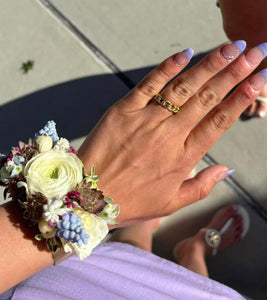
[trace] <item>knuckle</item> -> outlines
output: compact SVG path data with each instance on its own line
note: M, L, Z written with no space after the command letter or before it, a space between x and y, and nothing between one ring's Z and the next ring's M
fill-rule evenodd
M205 87L196 95L198 96L196 96L199 101L200 105L205 108L209 108L214 106L216 103L217 105L218 97L216 93L213 89L209 87Z
M149 79L146 79L146 78L138 84L136 88L140 92L144 95L150 97L158 93L157 83L153 80Z
M164 77L163 78L168 80L172 77L168 70L164 64L163 64L159 66L157 71L158 71L160 77Z
M207 56L203 62L203 66L206 72L211 73L213 73L219 70L222 67L219 65L219 61L214 59L213 55L209 55L211 56Z
M187 99L191 97L193 95L193 91L192 90L185 82L180 79L175 82L172 87L172 92L174 93L175 97L183 99Z
M251 88L252 87L248 86L242 89L241 90L238 97L239 103L243 106L249 106L247 105L251 104L254 94L254 93Z
M204 186L201 182L200 185L199 196L199 200L203 199L207 197L209 195L210 191L208 186L204 184Z
M228 114L224 111L220 111L216 113L215 113L212 119L213 121L213 129L220 134L223 132L224 132L231 127L231 121L229 118Z
M238 68L234 66L231 66L231 64L228 70L229 76L230 74L231 78L233 78L235 82L238 81L239 81L244 78L244 72L242 68Z

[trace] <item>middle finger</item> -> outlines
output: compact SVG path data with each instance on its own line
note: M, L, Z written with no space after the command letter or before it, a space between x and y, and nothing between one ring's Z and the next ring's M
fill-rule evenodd
M183 122L183 126L190 132L200 120L222 100L230 90L245 78L258 66L265 57L267 53L267 42L253 48L239 58L233 63L212 78L188 101L182 106L182 112L179 116L179 120ZM173 122L177 122L177 118L174 118Z
M244 50L246 46L246 42L241 40L229 44L225 44L221 46L211 53L197 64L189 70L185 72L170 83L161 93L163 98L170 101L177 106L181 106L190 98L212 77L217 73L227 66L230 62L237 58ZM153 115L159 115L163 119L173 114L168 111L169 110L164 109L158 104L154 100L149 107L153 111Z

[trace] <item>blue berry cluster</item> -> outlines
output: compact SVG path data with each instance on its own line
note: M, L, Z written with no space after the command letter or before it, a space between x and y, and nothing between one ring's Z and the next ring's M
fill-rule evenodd
M64 214L61 220L57 223L56 227L59 229L56 234L58 237L63 238L68 242L76 243L80 246L83 244L87 244L90 236L87 233L81 222L81 218L79 217L72 211L72 212Z
M56 123L53 121L48 121L46 125L40 130L39 131L39 132L35 134L35 139L43 135L47 135L51 137L54 143L56 143L59 139L56 129Z

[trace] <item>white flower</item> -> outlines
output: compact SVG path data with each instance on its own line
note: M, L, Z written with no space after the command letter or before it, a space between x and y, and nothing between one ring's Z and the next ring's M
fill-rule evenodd
M48 199L48 203L47 204L43 206L43 217L46 222L48 222L57 223L59 220L59 216L64 215L62 214L67 213L67 209L65 208L61 208L63 204L63 201L59 199L54 200Z
M27 164L24 170L24 175L26 179L28 187L28 194L34 194L39 192L45 195L48 199L59 198L63 198L67 193L75 188L77 184L81 182L83 178L83 165L79 158L75 154L71 153L60 152L51 150L50 151L42 153L32 158Z
M81 218L83 226L89 235L88 243L81 246L78 246L78 244L69 242L67 243L62 239L61 239L64 249L65 253L71 251L71 248L74 249L77 254L81 260L82 260L91 254L92 250L105 238L108 233L108 227L105 221L93 214L91 214L81 209L75 208L74 210L75 214Z
M38 148L40 152L41 153L46 152L52 149L53 145L53 141L51 137L47 135L43 135L39 137L36 139L37 145L38 143Z
M25 161L24 157L20 156L14 156L12 160L8 160L0 170L0 180L5 183L7 183L9 179L14 177L18 175L23 171L23 167L22 163Z
M119 214L120 210L120 206L118 205L114 205L110 203L108 203L98 215L100 217L104 220L105 220L107 224L112 225L118 224L119 223L115 221L116 218Z
M64 138L60 138L57 142L53 149L59 151L68 152L70 148L70 145L68 140Z

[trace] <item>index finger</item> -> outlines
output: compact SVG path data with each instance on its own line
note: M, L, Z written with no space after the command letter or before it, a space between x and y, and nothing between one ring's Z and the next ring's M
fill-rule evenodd
M124 98L124 100L128 101L128 106L134 109L140 109L146 106L153 96L159 93L168 82L185 68L193 56L194 52L191 48L185 50L177 53L169 57L142 79L133 90L128 93Z

